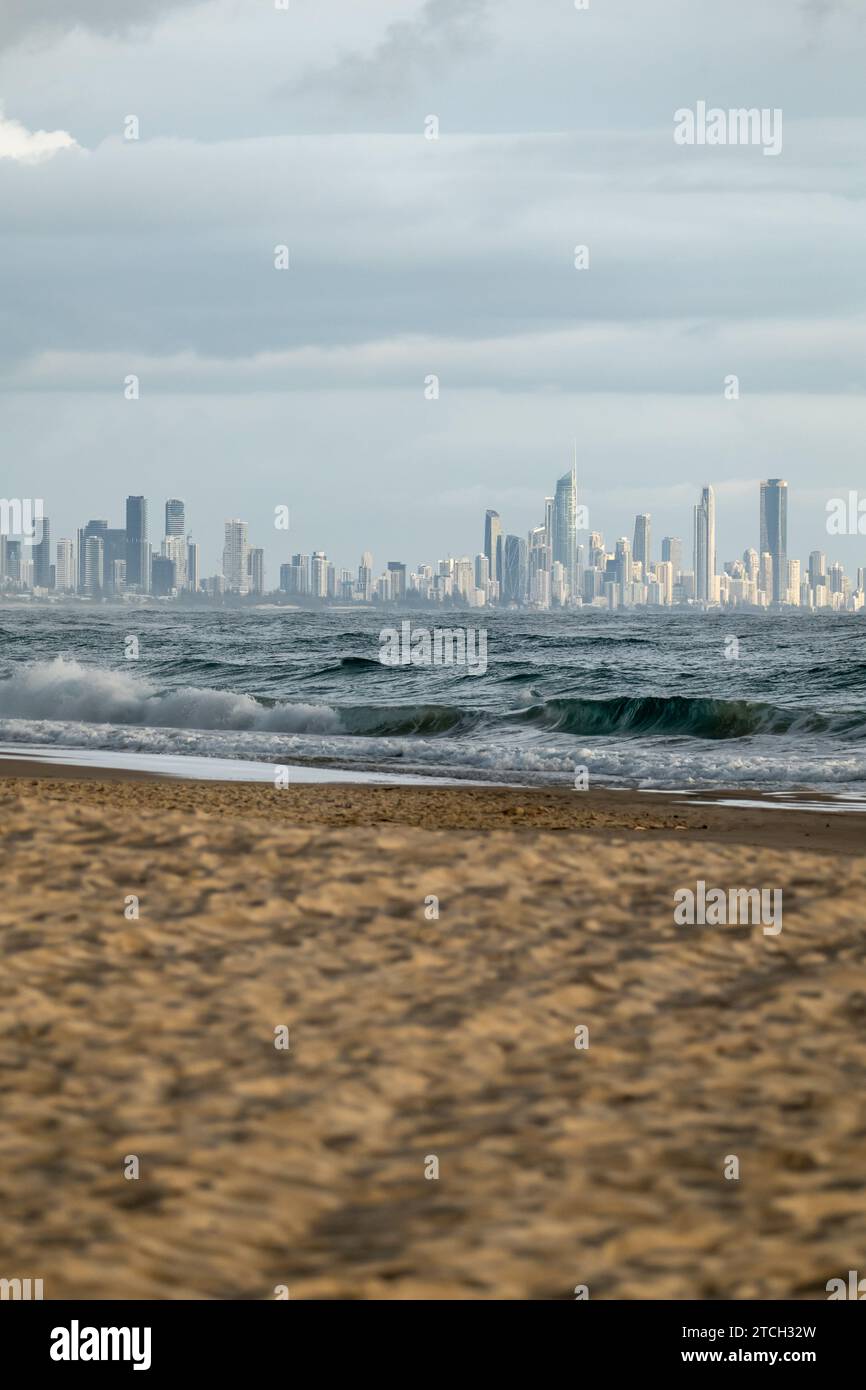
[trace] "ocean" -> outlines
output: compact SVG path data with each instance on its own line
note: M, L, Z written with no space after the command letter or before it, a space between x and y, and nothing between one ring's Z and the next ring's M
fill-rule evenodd
M866 792L866 615L778 614L573 610L558 612L293 610L43 606L24 604L0 607L0 743L9 751L110 762L120 754L146 755L156 768L186 757L239 768L277 764L515 784L576 785L670 789L808 790L854 797ZM381 664L381 629L409 620L413 630L462 627L486 633L485 667Z

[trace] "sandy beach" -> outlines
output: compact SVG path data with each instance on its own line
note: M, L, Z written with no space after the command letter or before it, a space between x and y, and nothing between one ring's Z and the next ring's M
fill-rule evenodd
M6 891L0 904L3 949L0 1275L43 1277L46 1298L272 1299L281 1285L296 1299L568 1299L583 1284L593 1299L825 1298L825 1281L862 1265L866 1240L862 1174L866 1113L866 956L864 816L702 804L693 798L466 788L232 785L72 775L66 770L4 765L0 785ZM676 926L672 895L701 879L712 885L782 888L785 928L774 938L757 926ZM739 1160L739 1179L724 1177L731 1155ZM577 1028L588 1029L588 1048L574 1047ZM288 1049L274 1047L279 1028L288 1028ZM123 1177L133 1154L141 1176Z

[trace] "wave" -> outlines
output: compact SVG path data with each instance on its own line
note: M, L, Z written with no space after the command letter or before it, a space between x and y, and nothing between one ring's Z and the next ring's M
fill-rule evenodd
M227 732L325 736L346 739L407 739L512 738L522 731L578 738L634 739L644 737L738 740L758 735L822 735L841 740L866 740L866 713L859 711L824 713L804 707L785 707L763 702L702 697L648 695L601 698L553 697L501 714L452 703L334 704L291 703L271 696L193 686L163 687L137 671L108 668L59 657L15 667L0 683L0 719Z
M416 735L433 736L442 735L461 736L471 732L483 722L483 716L474 711L446 705L360 706L340 707L339 715L342 726L348 734L372 738L401 737Z
M338 713L329 706L264 702L246 694L188 686L172 690L161 689L144 677L59 657L49 662L39 662L16 668L6 680L0 682L0 719L75 721L94 724L205 730L258 731L285 733L338 733L341 727Z
M163 690L146 678L126 671L86 665L60 657L48 662L38 662L16 668L6 680L0 681L0 719L42 720L90 724L240 732L346 735L372 738L450 735L472 731L480 719L475 713L455 706L428 704L397 706L351 705L338 707L282 702L269 697L189 686Z
M781 707L766 703L743 700L733 701L705 697L659 696L620 697L599 700L578 698L555 698L508 716L515 722L537 726L582 737L621 735L677 735L708 739L737 739L760 734L782 735L797 732L866 737L866 716L859 712L825 715L813 710Z
M363 671L372 669L380 671L390 671L394 669L407 669L405 668L387 668L376 658L354 655L348 655L340 658L336 663L314 668L304 675L309 679L317 679L326 674L332 674L348 670Z

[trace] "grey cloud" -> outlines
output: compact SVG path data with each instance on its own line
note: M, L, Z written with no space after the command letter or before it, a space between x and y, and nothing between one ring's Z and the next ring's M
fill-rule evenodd
M128 6L121 0L3 0L0 9L0 49L11 46L26 38L50 40L81 27L110 35L120 35L148 25L174 10L208 2L205 0L134 0L134 4Z
M345 101L386 102L396 94L408 91L420 74L441 72L457 59L484 50L491 39L486 22L489 0L426 0L418 16L410 20L399 20L389 25L382 40L368 54L357 51L346 53L330 66L315 68L286 84L282 90L291 94L323 93L337 96Z
M305 138L208 144L186 141L106 142L93 152L61 152L34 177L32 170L0 166L0 202L8 210L0 236L0 285L5 311L0 357L9 362L45 351L252 359L258 354L341 347L413 338L499 343L495 354L509 362L508 389L516 387L524 358L506 340L571 332L591 323L705 321L740 325L745 338L752 321L841 318L837 352L829 342L816 377L809 362L805 388L843 373L843 388L861 374L844 370L847 319L865 309L860 262L866 227L866 203L849 195L863 127L846 124L790 133L791 156L773 163L772 178L756 151L677 152L669 135L597 136L589 147L576 136L451 138L431 161L424 137ZM792 365L784 352L757 365L763 381ZM273 270L273 247L283 242L291 246L292 270ZM589 244L593 263L588 273L573 269L573 247ZM49 266L63 267L64 293L58 298Z
M441 337L399 337L338 347L311 347L222 358L206 353L185 352L153 357L138 352L48 352L32 358L0 376L0 388L8 390L117 392L127 372L134 371L150 393L233 393L403 390L409 398L420 395L428 373L438 375L442 393L490 390L500 393L563 392L575 397L603 393L669 396L700 395L709 402L722 398L726 377L737 375L742 401L764 394L857 394L866 392L866 314L846 322L796 319L723 323L692 320L625 322L596 321L572 328L472 340Z

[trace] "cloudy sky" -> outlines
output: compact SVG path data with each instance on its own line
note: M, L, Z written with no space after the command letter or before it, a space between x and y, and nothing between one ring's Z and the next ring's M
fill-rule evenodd
M526 531L577 446L580 498L609 541L632 530L635 511L651 511L654 535L689 535L691 505L705 481L716 485L720 561L758 543L757 480L782 475L791 483L789 554L820 546L850 566L866 563L866 537L840 541L825 535L826 499L866 485L866 95L865 0L590 0L588 11L562 0L287 0L150 0L2 0L0 12L0 419L4 449L3 496L43 496L56 538L96 515L121 525L126 493L148 495L155 525L166 496L182 496L209 574L219 567L224 517L246 518L252 543L265 545L270 581L290 550L325 549L338 565L357 565L361 549L415 563L480 549L484 508L497 507L507 530ZM684 147L673 143L674 111L697 104L782 109L783 151L774 159L757 147ZM292 508L289 539L272 527L278 503ZM574 269L575 245L590 247L589 270ZM124 378L139 377L140 400L124 399ZM725 377L739 376L740 400L725 399ZM277 245L289 246L289 270L273 268ZM425 378L439 377L439 399L425 398ZM137 117L139 140L124 139L127 117ZM425 138L428 116L438 117L439 139Z

